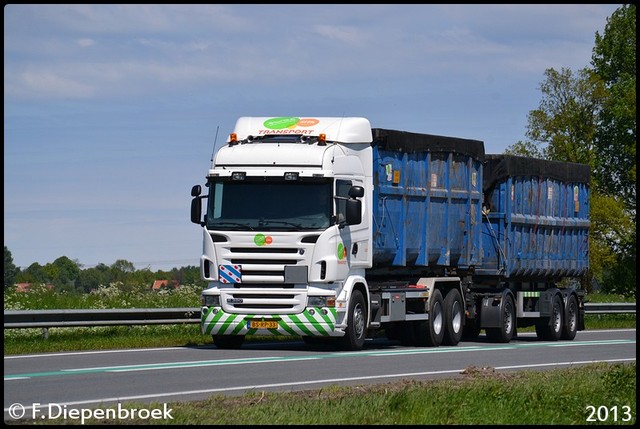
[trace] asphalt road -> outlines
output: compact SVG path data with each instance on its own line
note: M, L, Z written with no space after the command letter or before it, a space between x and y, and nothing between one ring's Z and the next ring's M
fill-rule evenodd
M144 410L148 413L163 413L170 402L202 399L216 394L239 395L249 391L296 391L336 385L362 385L370 383L383 383L405 379L430 379L460 377L462 371L470 367L491 368L497 371L544 370L560 367L572 367L597 362L636 362L636 329L617 330L580 331L573 341L544 342L537 339L534 334L520 334L508 344L488 343L482 335L474 342L462 342L454 347L404 347L384 339L368 340L363 351L355 352L328 350L320 346L309 347L301 341L256 343L247 341L240 350L221 350L214 346L55 353L4 357L4 421L9 422L21 417L42 419L59 418L86 410L128 402L164 404L165 409Z

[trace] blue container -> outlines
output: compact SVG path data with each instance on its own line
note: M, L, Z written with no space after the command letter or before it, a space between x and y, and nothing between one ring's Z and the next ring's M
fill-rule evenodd
M525 279L530 278L578 277L584 274L588 268L589 194L589 167L585 165L506 155L486 155L483 189L485 198L482 235L482 267L475 273Z
M426 273L434 269L460 268L464 269L481 264L481 238L482 164L484 160L484 145L481 141L373 128L373 182L374 186L373 219L373 271L405 267L405 273Z

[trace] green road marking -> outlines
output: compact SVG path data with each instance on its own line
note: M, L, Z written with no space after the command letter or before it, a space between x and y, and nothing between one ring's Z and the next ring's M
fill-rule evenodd
M314 360L330 358L341 358L369 356L387 356L416 354L474 352L483 351L489 352L510 349L523 349L537 347L589 346L607 344L635 344L637 340L615 340L605 341L597 340L595 341L586 341L561 343L539 343L485 346L474 346L462 347L458 346L415 349L365 351L354 352L322 353L310 356L270 357L264 357L240 359L230 359L184 362L177 362L106 367L72 369L7 375L3 376L5 381L39 377L72 375L96 373L129 372L133 371L156 370L178 368L187 368L244 364L254 364L276 362Z

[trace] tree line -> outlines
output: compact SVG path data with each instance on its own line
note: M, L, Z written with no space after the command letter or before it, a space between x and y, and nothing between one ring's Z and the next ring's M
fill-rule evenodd
M206 286L205 282L200 277L200 270L198 266L190 266L174 268L169 271L158 270L154 272L147 268L140 270L136 269L133 263L123 259L117 260L111 265L100 263L94 267L83 269L82 264L65 256L60 257L51 263L44 264L34 263L23 270L15 266L10 250L4 245L4 289L12 287L19 283L42 284L52 284L57 291L82 292L87 292L115 283L142 285L152 285L155 280L173 280L182 285L188 284Z
M635 295L636 275L636 5L625 4L615 10L608 19L603 34L595 33L595 42L590 65L576 72L566 68L558 70L552 68L545 70L545 79L540 85L542 97L539 107L529 113L526 135L527 139L507 148L506 153L559 161L588 164L591 171L590 231L589 242L590 271L584 282L588 285L596 282L605 286L610 292L631 296Z

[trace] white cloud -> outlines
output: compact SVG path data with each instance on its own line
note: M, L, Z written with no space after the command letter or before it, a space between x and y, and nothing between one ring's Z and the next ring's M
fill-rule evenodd
M21 74L19 81L21 84L20 88L14 88L18 93L22 92L34 94L38 94L44 97L49 97L53 96L63 98L83 98L91 96L96 92L94 87L63 77L50 72L25 72Z
M95 44L94 40L93 40L89 38L83 38L77 40L78 45L82 47L89 47Z

